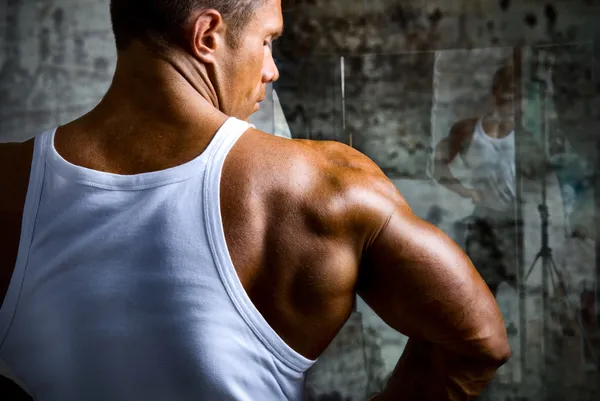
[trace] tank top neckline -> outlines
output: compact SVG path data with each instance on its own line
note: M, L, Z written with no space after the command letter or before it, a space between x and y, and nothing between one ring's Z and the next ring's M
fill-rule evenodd
M514 129L509 132L506 136L499 138L495 138L489 135L485 130L483 126L483 117L482 117L477 120L477 122L475 132L482 136L487 140L494 142L503 142L509 140L513 137L515 132Z
M139 190L181 182L196 176L204 171L207 162L214 148L218 147L232 129L235 129L236 125L242 123L250 128L254 126L230 116L217 131L204 151L193 159L180 165L161 170L131 175L124 175L100 171L73 164L62 157L55 148L54 143L57 127L47 132L48 137L46 149L46 161L51 170L67 179L86 185L107 189L122 190Z

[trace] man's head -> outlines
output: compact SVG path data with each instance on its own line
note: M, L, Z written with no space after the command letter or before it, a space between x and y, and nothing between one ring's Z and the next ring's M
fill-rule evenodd
M514 85L514 71L512 65L505 65L498 69L494 75L492 82L492 92L497 108L506 109L506 112L511 112L513 108L513 101L515 96Z
M208 88L208 96L223 113L246 120L257 109L257 103L264 99L266 85L278 79L278 72L271 54L270 44L282 33L283 23L280 0L111 0L110 8L114 34L119 55L124 55L135 41L156 52L164 54L176 53L201 73L197 80Z

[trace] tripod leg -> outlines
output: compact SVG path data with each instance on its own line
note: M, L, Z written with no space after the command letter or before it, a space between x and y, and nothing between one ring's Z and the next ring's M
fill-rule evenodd
M567 293L567 289L566 284L560 272L553 259L554 258L550 258L551 273L552 272L557 275L558 280L561 285L561 289L565 292L565 295Z
M559 279L560 281L560 277L558 277L557 273L552 269L550 269L549 273L550 273L549 275L552 287L551 287L554 292L556 292L557 286L556 280L557 282ZM557 276L557 277L555 282L555 275Z
M535 266L535 265L541 256L542 253L540 251L536 256L529 269L525 277L525 282L526 282L533 270Z

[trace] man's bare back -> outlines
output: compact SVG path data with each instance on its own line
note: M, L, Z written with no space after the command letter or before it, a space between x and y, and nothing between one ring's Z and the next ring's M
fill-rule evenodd
M285 140L251 129L237 143L226 160L221 184L222 216L229 251L242 284L257 308L279 335L298 352L311 359L318 357L351 313L360 252L365 238L353 232L352 218L348 213L354 203L354 213L359 213L359 199L353 200L352 188L344 182L344 170L352 168L350 159L344 156L340 145ZM100 171L127 175L160 170L182 164L201 153L210 140L209 135L182 146L191 151L187 157L162 155L155 150L151 153L162 165L143 156L154 144L140 136L130 155L110 154L91 144L104 141L91 139L88 133L77 132L78 123L58 128L55 141L58 152L71 163ZM3 299L16 259L20 234L20 228L33 148L31 141L21 144L0 144L3 193L2 221L8 223L2 233L8 252L3 252L0 261ZM354 174L364 176L363 182L378 172L363 163L354 167ZM103 155L93 159L87 158L94 148Z

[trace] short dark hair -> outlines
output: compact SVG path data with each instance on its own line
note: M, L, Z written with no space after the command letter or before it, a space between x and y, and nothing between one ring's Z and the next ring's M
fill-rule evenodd
M513 83L515 77L514 73L514 69L512 65L507 63L501 66L495 73L492 80L492 89L493 91L511 88L514 84Z
M125 50L134 40L139 40L151 46L161 49L183 44L183 27L192 12L198 8L207 9L214 9L220 12L229 29L227 38L230 45L236 47L243 31L258 6L264 4L266 0L110 0L110 7L111 20L116 43L117 51Z

